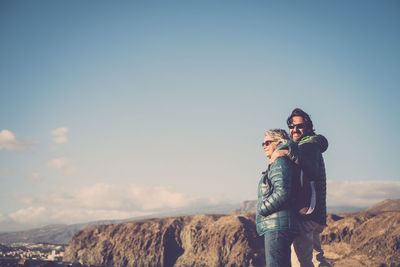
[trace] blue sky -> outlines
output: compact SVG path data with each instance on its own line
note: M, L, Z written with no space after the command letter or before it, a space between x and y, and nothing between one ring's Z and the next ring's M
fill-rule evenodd
M306 2L246 1L36 1L0 1L0 112L0 216L0 231L11 229L10 225L21 227L54 223L71 223L99 219L124 218L174 208L236 202L255 198L258 179L267 162L260 146L264 131L271 128L286 128L285 121L293 108L299 107L311 114L317 132L325 135L331 144L325 154L328 182L328 205L367 206L383 199L398 197L400 182L397 160L400 128L397 107L400 79L400 35L400 5L398 1L310 1Z

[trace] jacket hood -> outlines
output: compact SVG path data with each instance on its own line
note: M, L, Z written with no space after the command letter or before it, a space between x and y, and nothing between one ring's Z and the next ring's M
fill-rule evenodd
M289 145L289 142L292 142L291 141L287 142L288 143L278 145L275 150L288 149Z

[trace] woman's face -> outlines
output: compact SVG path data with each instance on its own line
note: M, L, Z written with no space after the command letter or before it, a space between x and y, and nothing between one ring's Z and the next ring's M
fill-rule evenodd
M272 153L273 153L277 146L277 143L274 141L268 136L266 136L264 140L263 147L263 149L267 158L271 158Z

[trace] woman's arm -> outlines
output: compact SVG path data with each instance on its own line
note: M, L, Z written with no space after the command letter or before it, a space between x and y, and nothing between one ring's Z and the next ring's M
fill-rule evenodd
M263 216L267 216L278 211L290 200L292 188L291 189L292 181L291 183L292 178L293 170L288 159L282 158L278 158L271 166L271 170L269 176L272 186L273 190L271 194L266 198L263 201L259 207L259 213Z

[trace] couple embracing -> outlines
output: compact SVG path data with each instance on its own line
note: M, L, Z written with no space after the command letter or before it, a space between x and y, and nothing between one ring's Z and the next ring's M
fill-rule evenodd
M301 109L295 108L287 120L289 135L283 129L274 129L266 131L262 146L266 156L269 160L268 168L263 174L258 186L258 201L256 219L258 235L264 235L266 260L267 267L291 267L291 243L293 245L301 267L314 267L312 260L313 256L313 250L317 251L317 258L320 267L330 267L324 256L320 241L320 234L326 225L326 179L325 168L322 153L328 148L328 142L324 136L315 134L310 116ZM305 181L310 182L312 199L310 205L305 212L299 210L299 193Z

